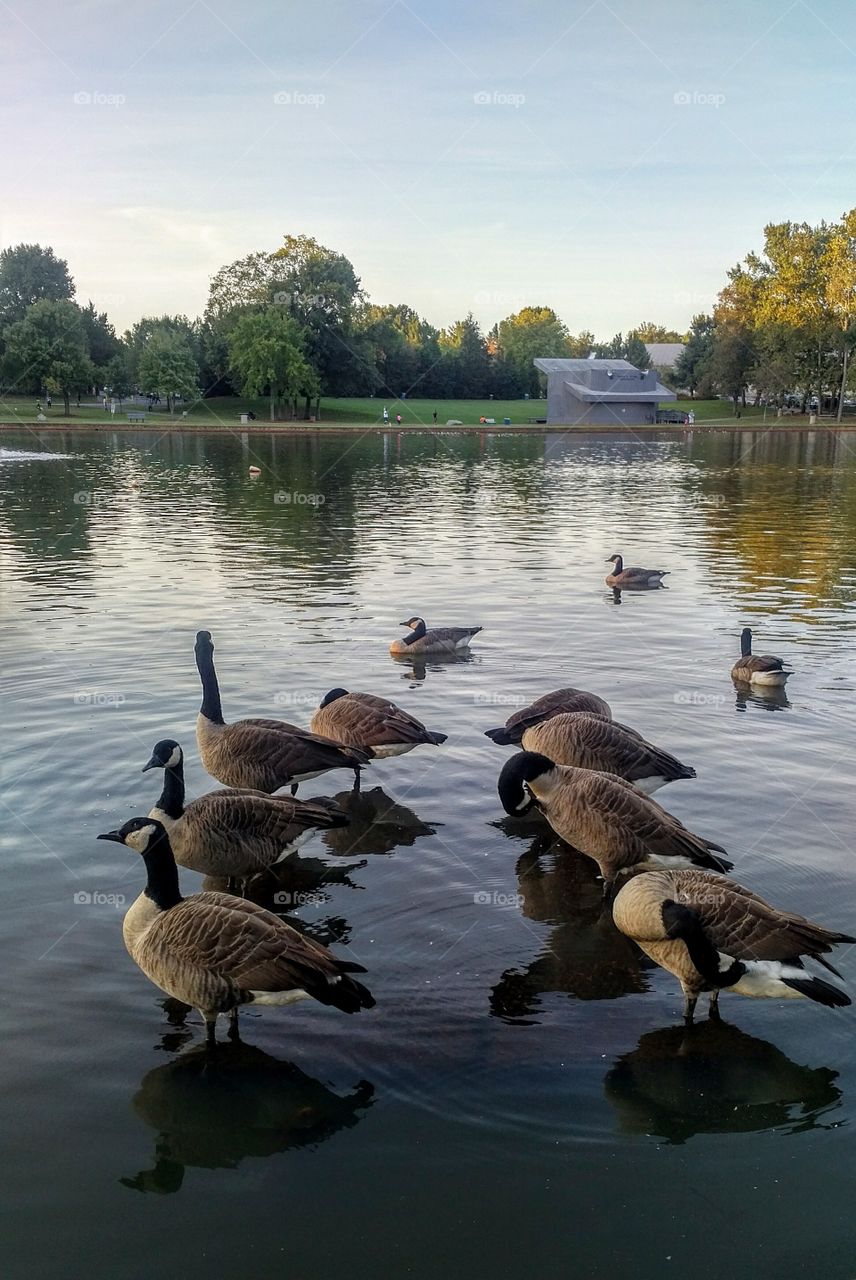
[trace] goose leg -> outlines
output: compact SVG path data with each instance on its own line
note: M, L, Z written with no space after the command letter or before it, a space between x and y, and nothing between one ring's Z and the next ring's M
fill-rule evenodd
M229 1029L228 1031L229 1039L234 1042L240 1040L238 1017L238 1006L236 1006L230 1011L229 1018Z
M355 778L353 790L356 794L360 792L361 784L361 770L359 765L354 770Z
M720 992L718 988L710 993L709 1018L716 1021L721 1021L722 1016L719 1007L719 996Z
M206 1049L210 1051L216 1048L216 1014L210 1015L204 1011L200 1011L205 1022L206 1032Z
M698 997L685 993L684 1014L684 1020L687 1025L692 1024L694 1019L694 1013Z

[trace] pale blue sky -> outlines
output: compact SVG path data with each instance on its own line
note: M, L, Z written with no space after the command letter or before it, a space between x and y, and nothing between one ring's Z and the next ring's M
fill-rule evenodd
M213 0L28 0L0 0L4 32L0 55L4 127L0 240L49 242L69 263L82 301L91 296L122 329L142 313L201 312L210 276L220 265L255 249L277 247L283 234L305 232L349 255L373 301L409 303L439 326L472 310L486 326L526 303L553 305L574 332L587 326L603 337L647 318L683 329L695 311L710 308L728 267L761 240L765 221L833 218L855 203L856 6L836 0L594 0L471 0L289 0L285 3Z

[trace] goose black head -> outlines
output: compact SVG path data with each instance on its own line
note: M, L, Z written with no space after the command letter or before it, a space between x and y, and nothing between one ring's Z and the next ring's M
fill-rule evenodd
M525 814L535 804L535 798L527 784L539 777L555 769L555 763L541 753L523 751L513 756L503 766L498 781L498 792L505 811L512 816Z
M608 562L614 563L622 560L622 556L619 554L615 554L605 559Z
M165 739L155 744L151 757L142 770L144 772L156 768L178 767L183 762L183 753L179 744L175 740Z
M741 633L741 656L746 657L751 656L752 632L749 627L744 627Z
M211 633L208 631L200 631L196 633L195 650L197 657L203 654L212 655L214 648Z
M161 823L153 819L142 817L137 817L129 820L119 829L98 835L97 839L121 843L141 854L148 852L151 848L162 840L166 840L166 832Z
M336 687L328 692L320 703L318 708L323 708L340 698L348 695L348 690L340 687Z
M424 619L417 616L410 617L410 619L400 622L400 626L408 627L412 628L425 627Z

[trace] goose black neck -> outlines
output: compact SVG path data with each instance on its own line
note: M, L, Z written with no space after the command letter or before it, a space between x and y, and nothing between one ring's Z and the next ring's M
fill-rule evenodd
M184 812L185 786L182 760L176 766L165 766L163 788L156 807L169 817L178 820Z
M616 559L614 563L614 568L613 572L617 575L623 572L623 557L619 555Z
M746 657L751 656L751 643L752 637L750 628L745 628L741 634L741 656Z
M168 910L182 901L179 884L177 867L168 838L165 834L149 845L143 856L147 871L146 895L153 900L160 910Z
M196 648L196 661L202 685L203 695L202 704L200 710L201 714L214 723L223 725L223 720L219 688L213 661L213 653L207 648Z
M409 633L404 639L405 644L411 644L423 637L426 633L426 626L424 621L420 621L416 626L413 631Z

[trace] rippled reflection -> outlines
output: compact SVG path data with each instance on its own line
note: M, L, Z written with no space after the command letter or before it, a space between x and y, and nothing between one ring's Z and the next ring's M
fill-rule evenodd
M123 1185L138 1191L168 1194L181 1190L187 1169L235 1169L244 1159L269 1157L295 1148L314 1146L357 1124L374 1100L374 1087L363 1080L347 1095L339 1095L292 1064L277 1059L258 1048L242 1043L221 1043L213 1055L201 1045L146 1073L132 1102L134 1111L156 1134L151 1167L120 1179Z
M842 1092L835 1083L839 1073L827 1067L811 1068L794 1063L774 1045L750 1035L731 1024L715 1019L700 1022L690 1027L672 1026L643 1034L636 1049L620 1057L605 1079L606 1096L615 1108L622 1132L654 1134L671 1143L681 1144L697 1134L760 1131L777 1127L788 1133L835 1126L831 1116L839 1106Z
M322 840L330 852L345 857L368 854L387 854L398 848L411 846L421 837L435 834L436 827L422 821L411 808L398 802L379 786L359 791L344 791L334 796L335 802L349 815L349 826L323 831Z

